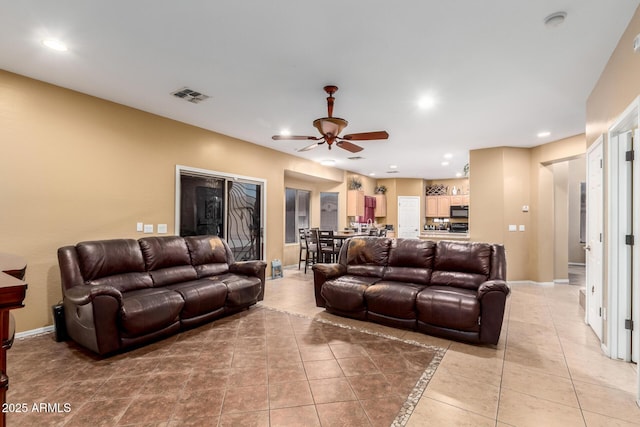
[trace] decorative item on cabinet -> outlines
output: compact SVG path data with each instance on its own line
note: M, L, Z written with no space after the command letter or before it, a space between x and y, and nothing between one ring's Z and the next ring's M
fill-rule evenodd
M360 190L362 187L362 183L360 177L356 176L352 176L349 178L348 189L351 190Z
M440 184L436 184L431 186L426 187L425 191L427 196L434 196L447 195L448 193L448 186L447 186Z

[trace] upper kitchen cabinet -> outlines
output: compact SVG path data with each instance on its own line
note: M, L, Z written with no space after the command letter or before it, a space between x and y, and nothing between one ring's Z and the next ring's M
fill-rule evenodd
M386 217L387 213L387 204L386 195L384 194L376 194L375 197L376 202L375 211L375 217Z
M468 206L469 204L469 197L468 193L463 195L454 195L450 196L450 204L454 206Z
M426 217L439 217L443 218L451 216L450 215L451 197L447 195L441 195L437 196L426 196Z
M354 216L364 216L365 212L365 195L364 190L347 190L347 216L351 217Z

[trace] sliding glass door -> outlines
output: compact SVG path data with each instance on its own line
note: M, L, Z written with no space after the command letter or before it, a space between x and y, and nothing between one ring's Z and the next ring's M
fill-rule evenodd
M227 240L236 260L248 260L263 259L264 248L263 223L263 207L264 181L255 180L208 171L178 166L176 170L176 228L181 236L198 235L216 235Z
M234 254L236 260L253 260L262 258L261 250L262 246L262 217L261 200L262 186L256 183L235 181L228 181L228 203L227 240Z

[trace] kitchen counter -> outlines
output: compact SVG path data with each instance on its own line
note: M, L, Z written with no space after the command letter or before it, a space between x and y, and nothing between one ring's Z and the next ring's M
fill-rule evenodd
M444 240L467 241L470 239L469 233L460 233L444 231L432 230L427 231L423 231L420 235L420 239L427 240L435 240L433 241Z

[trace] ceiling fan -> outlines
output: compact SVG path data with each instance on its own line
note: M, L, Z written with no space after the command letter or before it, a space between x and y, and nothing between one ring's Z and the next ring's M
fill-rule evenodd
M360 152L363 148L350 142L351 141L379 140L388 138L389 134L385 131L380 131L348 134L341 137L340 132L349 124L346 120L337 117L333 117L334 93L338 90L337 86L329 85L324 87L325 92L330 96L327 97L328 117L315 119L312 126L316 127L322 136L318 137L312 136L303 136L273 135L272 140L310 140L317 141L310 145L298 150L299 152L311 150L327 142L329 150L334 142L339 147L353 153Z

